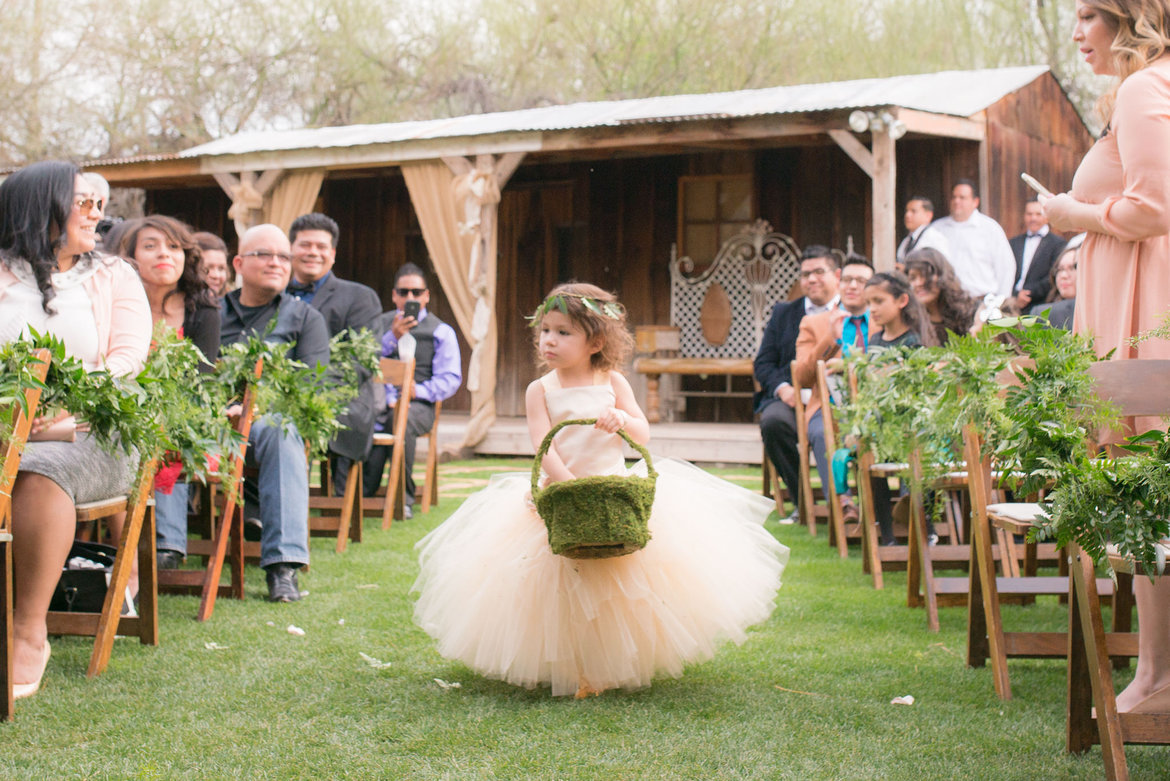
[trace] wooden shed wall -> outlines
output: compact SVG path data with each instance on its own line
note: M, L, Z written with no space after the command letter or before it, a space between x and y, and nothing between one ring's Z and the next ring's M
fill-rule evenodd
M1064 192L1070 189L1074 173L1084 155L1093 143L1093 139L1055 78L1048 74L1006 97L989 108L987 114L989 155L989 212L999 220L1010 237L1023 231L1022 215L1024 204L1035 195L1020 179L1020 172L1028 172L1054 192Z

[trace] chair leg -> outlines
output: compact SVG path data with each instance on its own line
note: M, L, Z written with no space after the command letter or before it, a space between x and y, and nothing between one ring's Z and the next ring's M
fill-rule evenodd
M139 552L139 543L147 508L147 498L154 479L155 470L152 466L142 470L136 490L130 495L135 498L133 507L129 509L128 516L117 550L109 584L97 628L94 649L86 675L91 678L101 674L108 664L114 639L117 634L126 593L126 589L133 567L133 556Z
M147 506L139 543L139 587L138 606L140 643L150 645L159 645L158 604L157 600L158 590L156 547L156 518L154 505Z
M1070 644L1076 634L1081 639L1077 665L1087 674L1092 694L1092 703L1096 708L1097 738L1101 745L1106 777L1110 779L1127 779L1128 775L1121 726L1107 653L1093 561L1074 545L1069 545L1074 583L1072 601L1076 610L1070 609ZM1084 750L1085 735L1073 736L1073 668L1070 660L1070 703L1068 746L1070 751ZM1093 720L1090 712L1086 723L1082 675L1079 686L1082 693L1077 698L1077 721L1081 727ZM1073 614L1078 618L1077 625L1073 625Z
M343 500L338 521L338 530L335 550L338 554L344 552L350 539L360 543L361 515L362 477L363 465L362 461L354 461L347 476Z
M0 577L3 581L0 585L0 658L0 721L11 721L14 717L13 670L14 641L13 634L13 573L11 540L0 541Z
M438 453L436 438L428 435L428 452L425 477L426 482L422 494L422 501L421 510L424 515L428 512L433 504L438 505L438 483L437 479Z
M382 528L387 531L391 526L393 519L401 520L404 516L404 497L405 485L404 460L404 448L396 443L391 454L390 472L387 484L387 490L383 507Z

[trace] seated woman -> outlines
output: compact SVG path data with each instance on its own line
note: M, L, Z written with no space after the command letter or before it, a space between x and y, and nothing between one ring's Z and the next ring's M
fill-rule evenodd
M220 321L219 308L211 291L199 272L200 250L187 226L172 217L155 215L128 222L120 238L119 254L133 263L137 268L150 303L151 317L155 324L162 321L198 347L207 360L200 368L210 371L220 343ZM188 491L187 483L178 482L168 491L164 488L155 492L158 545L158 567L166 569L178 566L186 552Z
M196 232L192 237L202 253L198 266L199 275L206 283L212 294L218 299L223 297L233 286L234 272L228 260L228 251L225 242L218 236L209 232Z
M30 328L60 337L69 355L80 359L89 370L105 369L116 375L136 375L144 365L150 343L150 308L136 272L123 260L95 252L96 226L101 217L99 197L75 165L66 162L49 161L33 164L8 177L0 187L0 342L23 338ZM75 505L127 492L136 460L104 449L65 411L44 414L34 422L34 440L52 437L52 441L31 441L25 450L12 493L12 518L16 601L14 613L14 690L17 697L29 697L38 690L50 655L45 616L75 535Z
M1030 314L1046 317L1053 326L1067 330L1071 330L1076 298L1077 255L1086 235L1082 233L1071 239L1051 267L1051 291L1046 301L1035 306L1030 310Z
M949 333L966 334L972 326L978 303L964 292L949 261L935 248L922 248L910 252L905 258L905 273L913 288L915 296L925 309L938 344L945 345L949 338Z

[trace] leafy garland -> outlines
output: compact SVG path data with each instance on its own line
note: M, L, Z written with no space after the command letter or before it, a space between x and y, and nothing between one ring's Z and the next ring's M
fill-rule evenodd
M366 329L356 332L347 329L330 339L330 365L310 367L288 355L292 344L265 341L275 324L274 319L266 329L222 349L215 377L224 386L240 394L245 385L251 381L256 361L262 358L264 362L263 375L255 390L255 414L277 416L283 426L295 425L299 434L310 446L311 453L316 456L324 453L341 427L338 417L345 412L350 401L358 395L361 381L376 372L381 348L373 334Z
M527 317L530 322L530 327L539 327L542 318L550 312L556 310L567 316L569 315L567 302L566 298L571 297L580 300L585 308L596 315L615 320L621 320L625 314L624 306L616 301L603 301L581 294L564 292L547 297L532 315Z

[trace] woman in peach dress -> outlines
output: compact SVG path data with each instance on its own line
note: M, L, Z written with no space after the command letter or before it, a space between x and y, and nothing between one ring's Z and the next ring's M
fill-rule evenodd
M1075 175L1071 192L1041 199L1053 229L1066 232L1087 231L1078 267L1078 303L1074 317L1074 331L1093 334L1099 356L1115 350L1111 359L1170 358L1170 346L1163 340L1150 340L1136 347L1129 343L1130 337L1159 325L1170 309L1170 55L1170 0L1078 0L1073 41L1096 74L1118 76L1116 87L1104 96L1098 106L1108 123L1105 132L1087 154ZM1170 712L1170 577L1135 579L1140 629L1138 666L1133 682L1116 698L1119 712ZM1133 424L1136 433L1165 425L1157 418L1136 418Z

